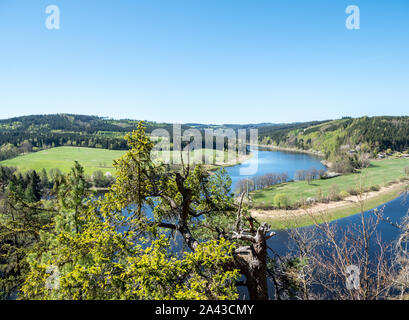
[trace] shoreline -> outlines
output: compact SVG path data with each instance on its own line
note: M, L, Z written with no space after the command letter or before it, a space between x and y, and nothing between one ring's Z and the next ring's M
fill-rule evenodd
M286 210L278 209L272 210L250 209L251 216L265 222L267 222L277 229L284 229L292 227L298 227L311 225L318 222L327 222L332 221L360 213L361 211L361 202L363 202L363 211L369 211L385 203L393 200L400 196L407 188L407 183L400 182L382 188L378 191L372 191L363 193L361 198L358 196L351 196L339 201L327 203L318 203L311 206L293 210Z
M301 153L313 155L322 158L324 158L324 156L321 152L317 151L303 150L295 148L279 147L281 146L267 145L256 144L252 145L253 144L249 145L252 146L262 148L270 149L278 151L283 151L297 153Z
M231 167L233 166L240 165L244 162L249 160L255 155L251 152L248 154L242 155L237 158L225 163L226 162L222 162L209 165L211 167L207 170L211 171L214 171L223 168Z

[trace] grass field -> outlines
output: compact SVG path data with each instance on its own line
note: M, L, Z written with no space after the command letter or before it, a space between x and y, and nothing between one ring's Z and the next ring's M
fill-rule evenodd
M288 229L312 225L318 223L328 222L340 219L349 216L360 213L362 209L356 204L351 204L334 209L328 209L313 217L306 215L294 218L290 213L287 219L280 218L280 219L265 217L267 218L258 218L259 221L269 223L273 230ZM363 210L366 211L371 210L397 198L405 189L404 187L400 187L398 185L387 192L383 193L371 199L366 200L364 203Z
M58 147L24 155L11 159L0 162L0 165L13 167L17 167L19 171L24 172L31 170L41 171L44 167L47 171L57 168L63 172L67 172L72 168L74 161L78 161L85 169L85 174L90 175L98 170L114 174L113 160L120 158L126 151L121 151L90 148L68 147ZM211 161L215 161L220 164L228 160L232 160L235 156L224 151L203 149L203 150L192 151L188 158L187 152L182 153L185 165L188 160L192 163L195 162L199 163L205 157ZM157 159L165 161L170 158L180 161L180 151L171 151L170 153L164 154L157 154Z
M104 172L109 172L113 173L114 169L112 165L114 159L121 157L124 153L124 151L109 150L90 148L66 147L58 147L50 149L20 156L15 158L0 162L0 165L17 167L20 171L24 172L30 170L41 171L44 167L48 172L48 170L57 168L63 172L68 172L72 167L76 159L85 169L86 174L91 174L99 169Z
M322 195L327 196L333 185L338 185L339 191L347 191L351 188L357 189L361 182L363 187L370 187L374 185L384 186L389 182L394 181L404 176L404 168L409 166L409 159L388 159L386 160L377 160L372 162L369 168L362 170L362 174L350 174L337 177L330 179L314 180L309 184L305 181L301 181L291 182L279 185L273 186L269 188L252 193L253 203L253 207L268 207L272 205L274 197L277 193L282 193L286 194L289 200L290 204L294 203L302 199L306 199L310 197L315 198L318 192L321 191Z

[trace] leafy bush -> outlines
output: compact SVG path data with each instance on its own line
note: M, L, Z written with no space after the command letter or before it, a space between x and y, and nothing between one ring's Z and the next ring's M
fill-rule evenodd
M109 187L115 182L115 178L111 175L109 174L105 174L100 170L96 171L95 171L92 176L92 180L94 187L101 188L105 188Z
M344 190L339 193L340 198L341 198L343 199L348 197L349 196L351 195L346 191Z
M287 208L289 203L289 201L287 195L283 193L278 193L280 194L275 195L274 200L274 205L279 208Z
M356 189L352 188L349 188L347 192L351 195L355 196L359 194L359 193Z
M378 185L374 185L370 187L370 190L373 191L379 191L380 190L380 186Z
M330 201L336 201L340 200L340 199L339 192L340 194L339 187L336 185L331 185L328 196Z
M340 157L336 157L338 158L334 159L333 164L331 169L336 172L338 173L345 174L354 172L354 167L351 163L349 159L350 158Z

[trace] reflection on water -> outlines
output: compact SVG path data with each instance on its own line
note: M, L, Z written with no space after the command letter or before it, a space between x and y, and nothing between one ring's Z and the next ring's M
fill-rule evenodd
M232 180L232 191L234 191L237 183L239 180L256 176L262 176L271 173L288 173L289 178L293 180L296 170L307 170L315 167L318 170L327 168L320 162L320 159L308 154L277 151L266 151L260 150L255 154L258 155L239 165L225 168ZM254 165L254 163L258 163L257 171L254 175L248 176L240 175L240 169ZM253 147L251 151L255 150Z

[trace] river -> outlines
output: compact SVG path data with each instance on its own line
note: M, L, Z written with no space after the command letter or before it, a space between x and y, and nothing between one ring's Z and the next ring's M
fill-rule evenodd
M253 153L253 157L249 160L235 166L227 167L226 170L232 180L232 190L234 191L237 183L239 180L257 176L262 176L271 173L287 173L290 179L294 179L294 175L297 170L307 170L315 167L317 170L326 169L324 165L320 162L320 158L305 153L301 153L277 151L267 151L263 149L258 150L254 148L249 149ZM257 168L255 173L251 175L243 175L239 173L247 168Z

